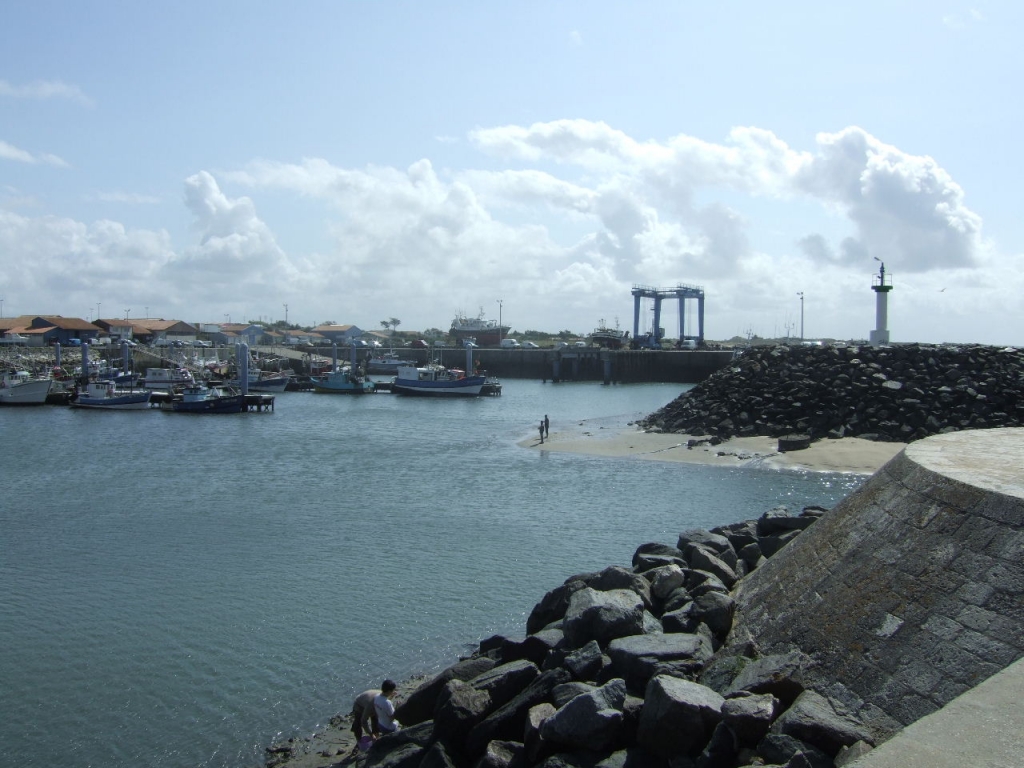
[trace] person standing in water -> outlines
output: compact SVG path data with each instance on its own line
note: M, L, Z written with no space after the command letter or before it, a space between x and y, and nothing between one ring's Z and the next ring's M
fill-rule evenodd
M544 442L544 422L542 419L539 424L539 433L540 443L543 444Z
M544 436L549 438L549 422L548 415L545 414L543 422L544 428Z

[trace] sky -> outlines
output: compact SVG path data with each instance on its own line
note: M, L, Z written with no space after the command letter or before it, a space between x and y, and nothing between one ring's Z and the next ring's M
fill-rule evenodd
M741 336L867 339L877 320L872 282L883 262L894 287L888 298L888 326L893 342L1024 344L1024 225L1015 191L1024 177L1021 32L1024 4L1009 2L577 2L231 2L42 1L5 3L0 26L0 313L113 318L158 317L204 323L286 320L306 327L331 321L377 331L394 317L400 331L447 329L456 313L499 319L513 329L586 334L601 324L634 330L633 286L697 286L705 291L704 334L711 341ZM664 302L661 323L669 337L697 331L697 302ZM651 330L652 303L642 301L638 330Z

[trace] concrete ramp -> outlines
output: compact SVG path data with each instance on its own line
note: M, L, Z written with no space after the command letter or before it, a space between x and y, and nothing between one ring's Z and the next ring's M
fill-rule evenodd
M729 644L752 641L764 655L798 647L816 661L810 684L823 690L838 681L862 700L870 726L881 740L935 711L1024 656L1024 428L963 431L931 437L911 444L851 495L740 584L736 593L738 607Z

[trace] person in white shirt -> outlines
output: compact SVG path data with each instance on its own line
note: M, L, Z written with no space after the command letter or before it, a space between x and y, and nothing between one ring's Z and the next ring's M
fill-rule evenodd
M391 679L386 679L382 684L380 693L374 698L373 703L379 729L382 734L395 733L401 725L395 718L395 707L391 700L397 692L396 684Z

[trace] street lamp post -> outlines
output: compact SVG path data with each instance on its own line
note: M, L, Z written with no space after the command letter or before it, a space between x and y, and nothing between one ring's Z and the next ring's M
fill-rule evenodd
M801 291L797 294L800 299L800 305L801 309L800 314L800 331L801 329L800 338L802 342L804 339L804 292Z
M502 313L503 301L504 300L500 299L496 301L499 305L499 347L501 342L502 332Z

